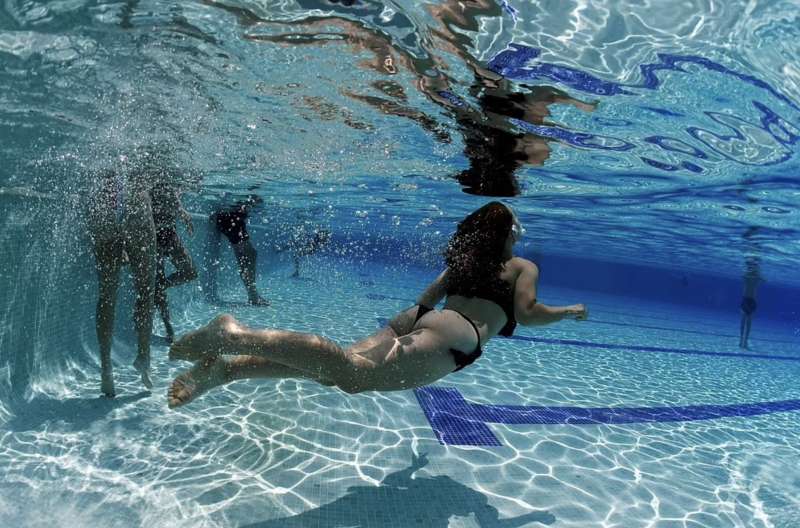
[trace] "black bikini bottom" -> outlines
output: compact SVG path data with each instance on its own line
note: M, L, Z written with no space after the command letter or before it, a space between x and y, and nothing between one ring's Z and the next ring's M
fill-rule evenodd
M245 214L236 212L217 212L215 219L217 230L228 238L231 244L235 245L247 240L250 238L246 225L247 216Z
M467 321L473 328L476 334L477 344L475 349L469 353L450 348L449 351L453 356L457 367L454 371L458 371L471 364L481 356L482 352L480 341L480 335L477 327L471 319L457 310L446 309L457 313ZM420 318L434 309L423 305L418 305L418 310L414 322L414 326L418 322Z

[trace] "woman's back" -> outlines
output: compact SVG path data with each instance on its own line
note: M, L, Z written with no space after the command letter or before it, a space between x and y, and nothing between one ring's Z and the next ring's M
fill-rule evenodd
M505 262L498 276L492 281L487 281L472 288L469 294L455 289L448 288L445 309L452 309L462 313L471 319L481 330L482 337L484 341L497 334L511 336L516 325L515 289L517 279L522 269L519 258L513 257Z

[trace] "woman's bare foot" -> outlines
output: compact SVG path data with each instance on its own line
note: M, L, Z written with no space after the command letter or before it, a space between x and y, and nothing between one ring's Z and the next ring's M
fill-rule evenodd
M184 372L175 378L168 391L168 404L169 408L179 407L188 403L210 389L223 384L227 382L227 367L225 361L219 357L215 357L197 362L190 370Z
M133 367L138 371L141 377L141 380L146 389L152 389L152 382L150 376L150 364L149 360L139 355L138 355L133 363Z
M234 354L238 353L230 348L235 344L236 338L243 327L229 314L223 314L214 319L206 325L185 335L172 344L169 351L169 359L195 361L212 358L220 354Z

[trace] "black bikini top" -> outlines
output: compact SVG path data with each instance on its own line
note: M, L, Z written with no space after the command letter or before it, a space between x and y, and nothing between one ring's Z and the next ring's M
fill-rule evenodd
M468 297L474 297L488 300L498 305L504 312L507 318L507 322L499 332L499 335L510 337L513 333L517 325L514 308L514 293L511 284L497 277L495 280L489 283L485 283L466 294L455 291L448 291L447 294L460 295Z
M491 301L500 306L505 313L507 318L507 322L499 332L500 335L508 337L512 336L517 324L515 317L514 302L514 293L510 283L498 278L491 283L479 287L473 294L473 296Z

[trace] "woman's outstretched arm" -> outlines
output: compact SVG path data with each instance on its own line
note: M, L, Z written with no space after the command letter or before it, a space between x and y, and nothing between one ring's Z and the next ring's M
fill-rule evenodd
M538 267L534 263L520 258L522 268L516 282L514 295L515 301L515 317L520 324L527 326L544 325L559 321L570 316L579 320L586 319L588 312L584 304L578 304L563 306L548 306L537 301L537 287L539 275Z

